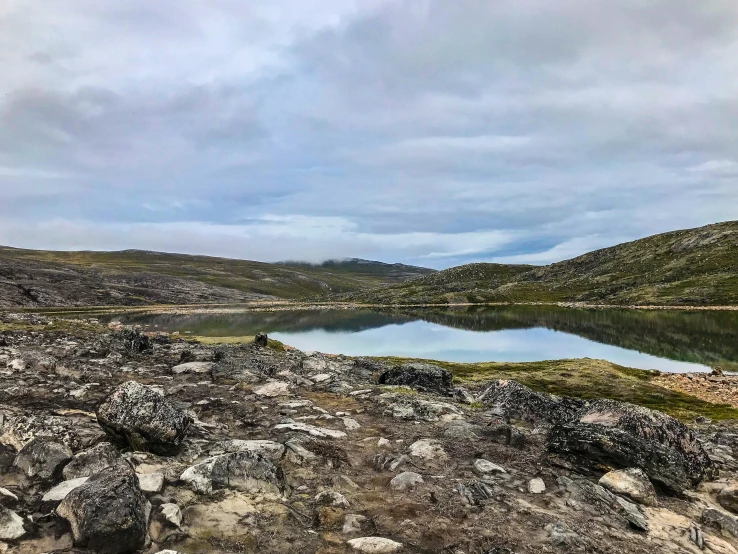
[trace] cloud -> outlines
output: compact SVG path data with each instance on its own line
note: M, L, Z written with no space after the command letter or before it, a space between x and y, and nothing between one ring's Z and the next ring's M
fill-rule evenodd
M143 248L216 254L269 260L368 257L443 267L469 261L514 260L543 263L658 232L738 217L738 4L731 0L622 0L523 0L514 4L473 0L323 0L314 3L286 0L257 4L229 0L131 1L121 5L79 0L48 2L33 10L24 2L9 0L0 9L0 53L5 77L0 83L0 243L41 248Z

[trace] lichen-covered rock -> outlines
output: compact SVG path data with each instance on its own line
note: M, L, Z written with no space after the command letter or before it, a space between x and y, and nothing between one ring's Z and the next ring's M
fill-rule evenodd
M42 497L42 502L58 502L62 500L72 491L86 483L89 479L89 477L81 477L64 481L51 489Z
M26 444L35 438L43 438L64 444L73 450L79 449L81 442L79 435L71 422L63 417L32 413L32 414L17 415L4 417L0 414L0 443L11 446L18 450L22 449Z
M611 400L596 400L580 412L574 421L554 425L549 432L547 443L550 451L563 456L581 467L596 471L605 468L621 468L640 467L652 481L668 491L679 493L714 475L715 469L712 462L697 439L686 426L671 416L645 408Z
M613 493L625 496L641 504L649 506L655 506L657 502L655 489L645 473L639 468L630 468L623 470L617 470L609 472L600 478L599 484Z
M158 392L135 381L128 381L120 386L99 405L96 412L98 422L108 435L118 441L126 444L135 450L143 450L162 455L169 455L175 453L181 444L192 422L191 418L183 411L176 407Z
M43 438L35 438L24 446L19 452L14 461L14 465L19 468L29 477L44 480L50 480L59 477L65 464L71 460L73 454L70 448L63 444L54 442Z
M75 546L88 548L101 554L119 554L137 551L144 546L151 507L139 488L136 476L131 468L117 466L104 469L99 474L92 477L83 485L70 492L57 508L56 512L70 523Z
M366 554L390 554L402 550L404 544L382 537L363 537L350 540L347 542L353 550Z
M445 394L449 393L452 387L453 377L449 371L435 365L424 363L410 363L400 366L394 367L384 371L379 375L378 380L379 384L408 386L409 387L428 392L436 392L441 394Z
M126 464L118 451L111 443L103 442L76 454L70 462L63 468L63 475L66 480L92 476L106 468L118 464Z
M12 541L22 538L26 533L24 526L24 520L17 514L13 511L0 505L0 540L5 541Z
M537 392L513 380L498 380L491 384L480 396L478 400L490 407L502 417L537 423L543 422L552 424L569 421L574 418L584 405L584 401L577 399L556 396L549 394Z
M403 472L394 477L390 482L390 489L397 491L406 491L414 489L417 486L424 483L424 481L421 475L417 473L406 471L408 472Z
M219 489L229 488L245 492L262 492L278 494L282 488L283 476L281 470L265 457L252 451L242 451L213 457L185 470L180 479L190 485L195 491L207 494Z

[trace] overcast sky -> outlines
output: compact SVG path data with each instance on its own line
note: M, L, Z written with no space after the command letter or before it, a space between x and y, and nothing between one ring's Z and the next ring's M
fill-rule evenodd
M738 2L731 0L278 0L261 1L223 0L2 0L0 10L0 245L49 249L148 249L266 260L360 257L442 268L472 261L548 263L649 234L738 218Z

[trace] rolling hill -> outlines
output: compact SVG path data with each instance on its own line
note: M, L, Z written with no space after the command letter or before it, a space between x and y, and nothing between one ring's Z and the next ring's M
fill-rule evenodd
M665 233L591 252L575 258L545 266L506 265L486 263L464 265L370 291L341 295L343 299L383 304L455 303L474 302L578 302L627 305L738 305L738 220L698 228Z
M243 260L132 250L113 252L65 252L29 250L0 247L0 307L82 306L213 303L232 303L274 299L300 300L326 294L353 292L399 282L406 279L435 272L425 268L355 259L331 261L318 265L289 262L273 264Z

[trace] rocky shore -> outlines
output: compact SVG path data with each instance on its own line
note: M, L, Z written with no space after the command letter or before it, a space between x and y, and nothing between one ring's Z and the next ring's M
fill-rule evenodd
M682 422L662 413L615 400L566 398L533 391L513 380L492 380L462 387L447 370L428 364L390 364L376 360L296 351L260 336L246 345L212 346L123 327L102 328L95 320L66 331L41 317L14 316L35 328L0 333L0 552L26 553L323 553L447 553L451 554L594 553L738 553L738 423Z

